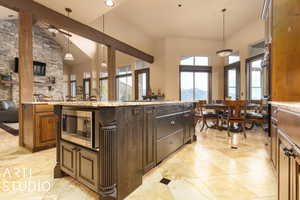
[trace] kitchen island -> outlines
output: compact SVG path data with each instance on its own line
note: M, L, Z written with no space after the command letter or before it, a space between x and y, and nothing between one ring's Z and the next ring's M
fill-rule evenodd
M123 199L141 185L143 175L153 168L165 159L171 154L186 144L195 140L194 122L193 118L194 102L167 101L163 102L61 102L53 103L55 112L59 118L57 132L57 164L54 170L54 177L57 178L69 175L99 194L100 199L114 199L119 200ZM79 142L83 138L87 141Z

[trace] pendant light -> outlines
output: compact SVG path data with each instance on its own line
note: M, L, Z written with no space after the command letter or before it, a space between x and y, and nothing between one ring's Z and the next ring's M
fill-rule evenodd
M70 51L70 37L68 34L67 39L67 53L65 55L64 60L69 61L73 61L74 59L74 58L71 52ZM72 11L70 8L66 8L67 15L69 18L69 16ZM69 32L68 33L69 35Z
M222 9L223 19L223 39L222 37L223 41L223 49L216 52L217 55L221 57L226 57L232 54L233 52L233 50L231 49L225 49L225 15L226 9Z
M105 57L105 45L101 45L102 49L102 56L103 62L102 60L101 67L102 67L106 68L107 66L106 60ZM103 14L102 19L102 32L105 33L105 19Z

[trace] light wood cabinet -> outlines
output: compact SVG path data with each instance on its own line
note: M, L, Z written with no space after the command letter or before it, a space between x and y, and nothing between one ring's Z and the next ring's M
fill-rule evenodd
M278 163L277 159L278 155L277 157L278 151L278 137L277 128L278 130L276 122L272 120L271 123L271 133L270 131L271 139L271 160L273 165L276 171L277 169L277 161Z
M289 192L290 186L290 159L289 157L285 155L285 148L287 148L281 145L283 144L280 144L279 153L279 174L278 178L279 186L279 200L290 200L290 190Z
M22 117L23 121L23 130L20 136L21 145L33 152L43 150L49 148L55 147L56 145L57 122L58 118L54 112L54 108L52 105L34 104L24 104L23 107Z
M57 118L54 112L44 112L42 113L36 113L35 115L35 119L36 127L35 125L36 137L36 145L37 147L41 147L49 145L51 146L51 145L55 144L56 140L56 130L57 124L56 126L57 120Z

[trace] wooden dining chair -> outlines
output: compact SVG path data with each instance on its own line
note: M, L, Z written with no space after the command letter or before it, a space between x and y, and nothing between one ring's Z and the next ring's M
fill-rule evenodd
M199 100L196 105L195 115L196 123L196 124L200 122L201 121L203 122L202 126L200 130L201 133L205 126L208 128L210 128L212 127L209 127L207 121L210 120L215 120L216 122L216 124L217 126L219 122L219 118L217 113L211 112L209 111L205 111L204 105L207 104L207 101L203 100Z
M228 111L227 116L225 119L227 123L227 133L230 138L231 134L230 136L230 130L232 126L236 123L240 124L243 130L244 135L245 139L247 137L245 128L247 108L246 107L248 103L244 100L237 100L233 101L225 101L224 104L228 107L226 108Z
M248 102L251 104L257 104L258 106L254 111L248 112L247 112L246 116L246 120L247 122L251 122L253 124L252 127L254 126L254 123L256 123L260 124L262 128L264 128L265 118L265 116L263 114L263 100L252 100Z

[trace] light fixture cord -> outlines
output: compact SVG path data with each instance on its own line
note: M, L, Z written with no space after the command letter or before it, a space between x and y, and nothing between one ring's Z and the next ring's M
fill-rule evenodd
M223 48L225 48L225 11L227 10L224 9L222 10L223 14L223 37L222 35L223 39Z
M105 33L105 16L103 13L102 19L102 23L103 33ZM103 59L103 63L105 63L105 51L104 44L102 49Z

